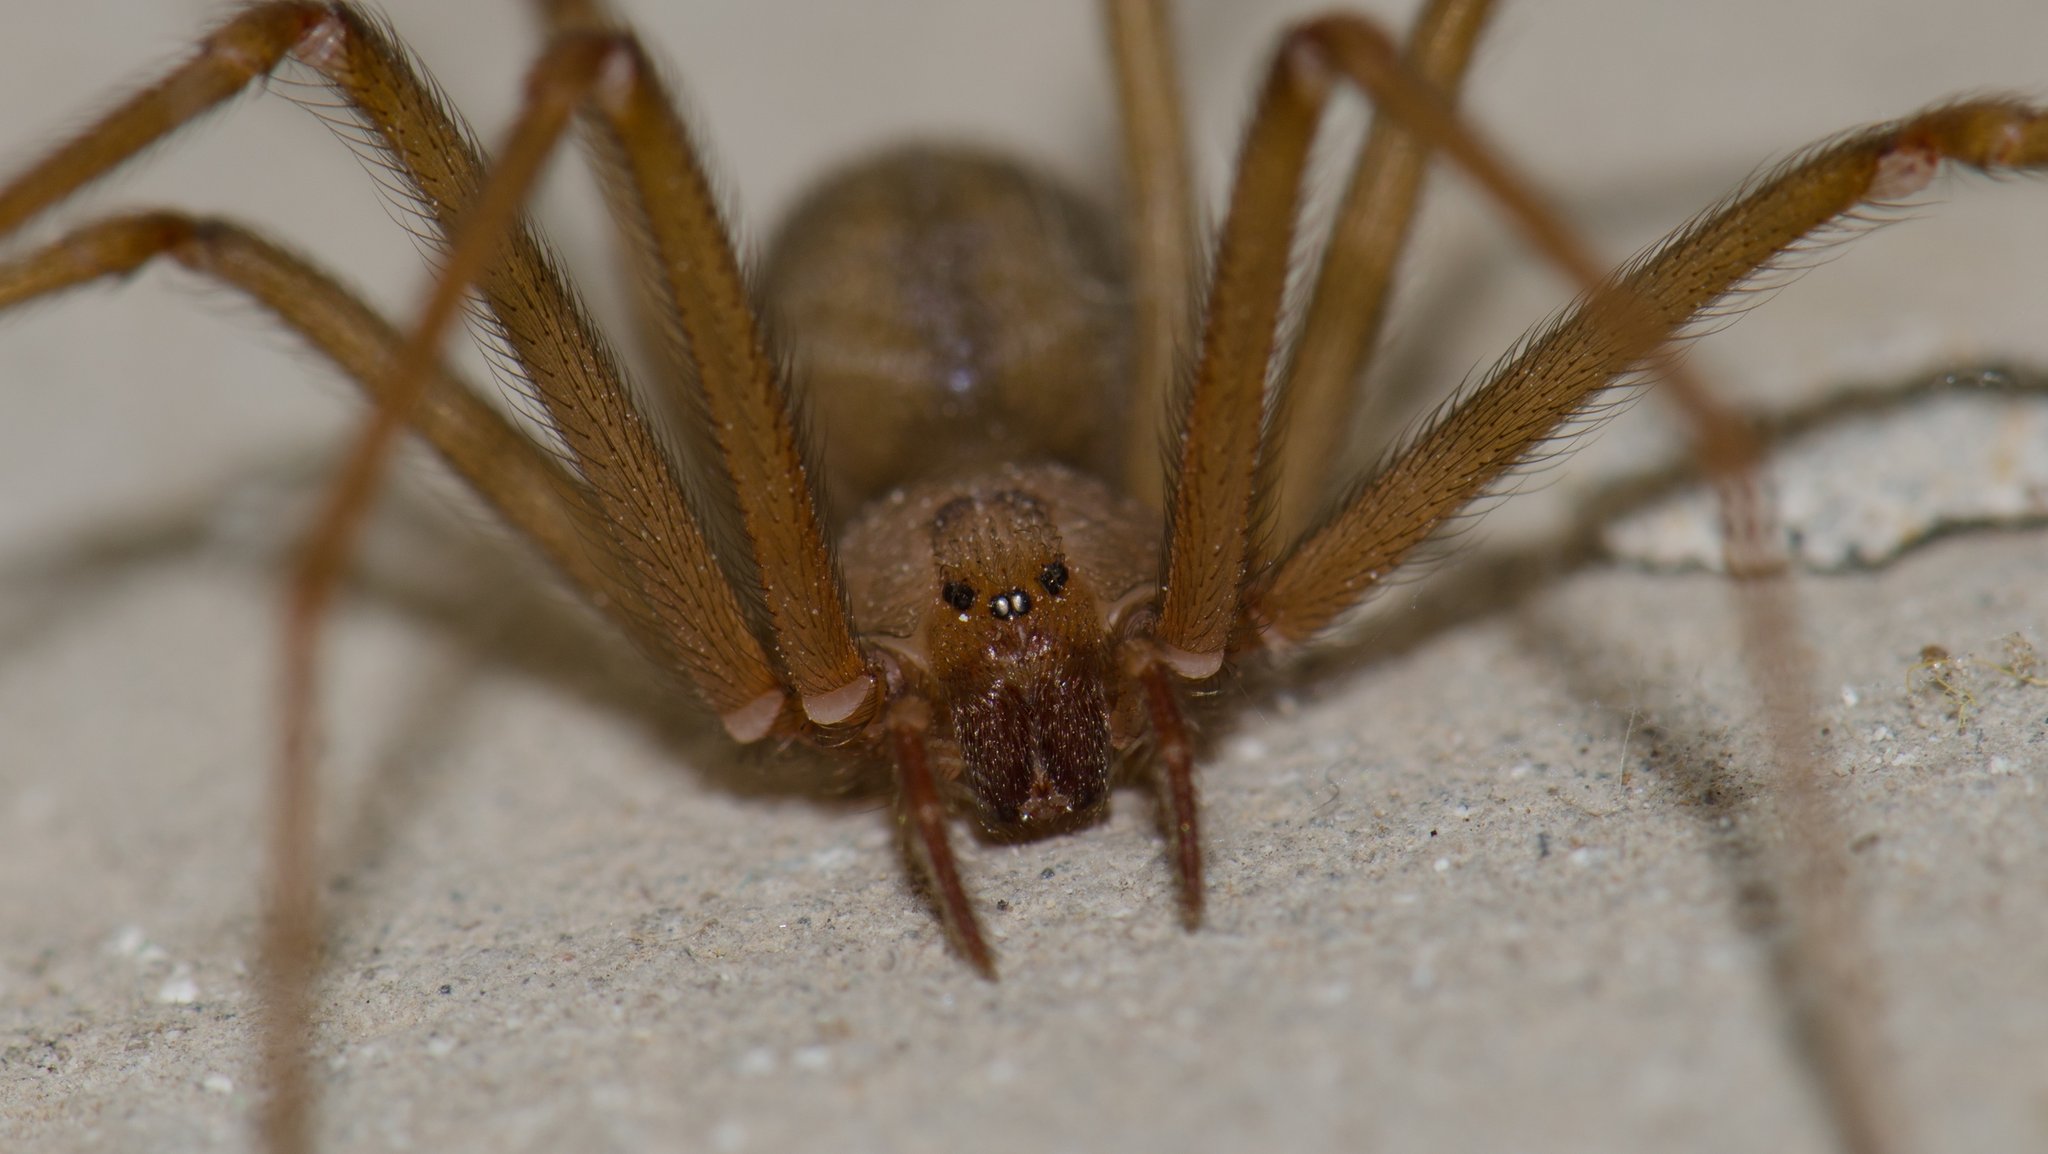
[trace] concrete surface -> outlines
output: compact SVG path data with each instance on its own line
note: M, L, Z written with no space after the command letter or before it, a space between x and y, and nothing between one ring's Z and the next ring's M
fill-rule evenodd
M1652 402L1492 518L1436 580L1393 590L1359 645L1304 674L1226 691L1203 776L1210 861L1210 924L1182 933L1147 796L1126 792L1105 826L1026 847L964 846L1004 980L973 978L907 885L878 805L728 749L687 711L662 702L436 481L411 474L388 503L361 581L333 623L325 706L330 956L320 991L321 1149L1824 1151L1831 1146L1768 959L1778 930L1753 716L1719 579L1549 563L1590 494L1669 457L1671 424ZM352 412L349 390L219 296L156 272L0 324L0 1071L0 1148L40 1151L242 1149L259 1086L250 977L274 683L276 556ZM1906 680L1924 645L1999 660L2010 633L2048 647L2042 531L1957 534L1876 570L1800 580L1842 812L1914 1149L2048 1148L2048 692L1973 665L1968 706ZM1687 216L1768 157L1957 90L2047 88L2048 11L2025 1L1688 5L1581 1L1511 5L1482 60L1474 105L1619 256ZM647 4L646 28L687 82L748 222L766 222L809 173L886 135L941 131L1003 140L1099 187L1112 147L1091 10L903 3L834 15ZM1904 387L1957 365L2048 366L2040 308L2048 206L2033 183L1942 185L1943 206L1847 248L1700 351L1701 365L1748 404L1801 410L1848 386ZM344 150L281 99L252 100L92 203L171 203L245 213L336 265L396 311L419 292L415 259ZM1559 297L1454 189L1432 214L1389 364L1409 410L1485 363ZM208 4L79 2L6 42L0 155L18 160L204 25ZM508 5L393 3L393 18L488 133L500 124L532 34ZM1220 179L1255 63L1284 12L1192 5L1182 28L1210 180ZM545 208L599 288L605 234L570 179Z

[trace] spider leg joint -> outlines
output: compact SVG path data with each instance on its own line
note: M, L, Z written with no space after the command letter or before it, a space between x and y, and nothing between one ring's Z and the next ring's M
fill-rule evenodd
M828 692L803 697L802 703L805 714L816 724L829 725L845 721L866 706L873 696L876 685L873 677L864 675Z
M1158 647L1160 661L1182 678L1191 681L1200 681L1212 676L1220 670L1225 654L1220 650L1208 653L1191 652L1162 642Z
M291 58L324 74L328 73L343 60L348 33L343 20L332 12L311 26L292 48L289 54Z
M1928 144L1907 139L1885 153L1878 161L1876 170L1865 196L1868 201L1894 201L1909 197L1924 189L1932 180L1939 166L1941 158L1937 150Z
M741 744L749 744L765 736L771 729L782 708L785 698L783 693L776 691L760 696L737 709L721 714L720 721L732 739Z
M609 52L600 67L593 89L594 98L600 108L614 115L625 114L641 76L641 58L629 43L622 42L615 50Z

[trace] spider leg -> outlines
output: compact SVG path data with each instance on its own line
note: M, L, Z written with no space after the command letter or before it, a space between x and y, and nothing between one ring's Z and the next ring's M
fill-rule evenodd
M1157 745L1157 760L1162 770L1162 788L1170 849L1180 883L1183 924L1189 931L1199 927L1204 907L1203 864L1199 832L1199 802L1193 775L1194 761L1193 749L1175 689L1162 664L1149 663L1137 675L1145 697L1148 720Z
M1901 121L1850 134L1801 155L1610 276L1551 208L1427 88L1402 70L1384 33L1360 20L1335 18L1298 29L1293 38L1325 46L1328 60L1413 123L1482 182L1544 253L1587 289L1581 303L1500 367L1381 473L1357 488L1328 523L1291 545L1248 600L1248 614L1267 641L1304 641L1356 603L1412 549L1510 470L1544 448L1616 378L1652 359L1696 316L1810 234L1865 206L1882 206L1920 190L1944 160L1982 169L2048 168L2048 111L1995 97L1941 106ZM1758 455L1753 437L1680 366L1664 361L1657 367L1698 429L1698 453L1717 481L1737 484ZM1726 513L1738 531L1751 531L1760 508ZM1751 558L1737 568L1754 576L1770 570L1767 558Z
M665 667L683 673L740 741L757 739L773 727L786 696L652 431L627 398L622 369L538 239L522 226L509 235L502 258L484 268L480 288L489 315L481 320L505 341L529 387L566 445L608 530L599 546L616 554L615 569L629 577L646 609L627 631ZM479 148L381 25L351 5L276 1L247 9L205 39L193 59L132 97L0 189L0 232L13 229L225 100L290 57L312 66L339 92L370 137L364 146L400 180L430 243L440 244L478 195L483 165Z
M1410 232L1429 151L1426 135L1410 134L1397 115L1375 115L1366 142L1355 160L1287 366L1278 375L1279 387L1270 434L1278 439L1262 451L1273 487L1270 540L1283 543L1296 539L1324 509L1361 396L1361 385L1382 334L1394 273ZM1493 11L1493 0L1432 0L1414 20L1404 53L1411 70L1449 98L1457 94L1479 38Z
M98 279L129 275L161 256L240 290L313 345L367 391L384 388L404 337L394 326L324 272L240 224L165 211L118 215L80 226L37 250L0 265L0 311ZM539 547L545 556L597 605L630 614L613 600L632 591L609 550L591 547L603 531L591 523L582 484L446 366L436 366L410 422L467 483Z
M1181 886L1184 921L1192 927L1201 918L1202 898L1200 845L1190 746L1166 670L1191 680L1209 677L1220 669L1237 622L1247 566L1267 368L1272 356L1288 269L1299 190L1317 124L1331 89L1331 72L1283 51L1268 72L1242 151L1215 262L1195 377L1187 397L1177 476L1171 492L1161 597L1149 638L1132 640L1128 669L1144 696L1148 719L1160 746L1166 820Z
M1244 143L1215 262L1197 367L1188 397L1169 522L1163 589L1156 634L1163 660L1184 678L1203 679L1219 669L1231 642L1251 555L1251 526L1271 488L1264 485L1260 426L1308 155L1340 65L1317 40L1317 28L1363 24L1339 17L1295 31L1282 42L1267 73ZM1430 40L1416 49L1455 76L1487 14L1485 5L1431 12ZM1391 265L1406 227L1392 220L1382 248L1351 251L1348 236L1329 267L1331 293L1365 289ZM1356 192L1367 209L1380 197L1412 199L1423 145L1384 144L1394 168L1377 189ZM1309 402L1312 412L1331 383L1322 375L1311 383ZM1327 361L1310 361L1311 371L1328 375ZM1319 358L1326 346L1320 337L1308 350ZM1339 223L1348 235L1355 221Z
M621 45L587 114L615 209L648 241L648 266L669 316L676 360L688 366L738 504L774 646L809 721L819 725L856 724L872 716L880 690L856 642L843 582L836 570L802 452L784 382L751 299L695 144L637 39L620 25L613 33ZM577 11L567 16L573 26L600 14Z
M1289 43L1271 65L1242 150L1208 297L1200 353L1187 405L1169 522L1159 618L1135 668L1162 751L1168 818L1188 924L1199 922L1202 893L1196 800L1185 728L1161 665L1188 679L1206 678L1220 669L1235 628L1251 551L1251 527L1262 490L1260 424L1287 276L1297 205L1311 145L1330 91L1332 71ZM1405 234L1425 149L1385 117L1356 171L1335 248L1326 262L1306 343L1312 377L1308 392L1298 396L1307 411L1334 426L1358 359L1370 349L1369 333L1350 343L1333 331L1355 323L1355 311L1381 296ZM1157 9L1135 0L1110 6L1136 220L1142 298L1148 266L1186 268L1186 179L1172 103L1171 59ZM1414 51L1425 64L1455 83L1490 9L1488 0L1439 0L1422 19ZM1177 315L1154 306L1140 344L1176 336ZM1136 477L1151 431L1142 429L1125 464ZM1319 490L1320 475L1292 486Z
M1170 503L1159 615L1154 632L1162 659L1182 677L1201 680L1220 670L1234 627L1247 565L1265 386L1286 282L1300 188L1314 132L1331 90L1331 70L1286 45L1267 72L1240 156L1223 231L1218 242L1195 376L1187 397L1176 478Z
M1104 6L1118 95L1133 265L1135 328L1131 388L1125 417L1127 432L1122 458L1125 492L1156 510L1165 507L1160 449L1166 442L1180 348L1189 331L1198 237L1175 57L1163 0L1107 0Z
M268 961L271 1024L267 1030L267 1056L275 1084L264 1112L264 1129L273 1147L285 1151L307 1146L312 1091L304 1067L320 935L314 869L313 786L315 667L318 631L397 435L424 392L447 329L459 317L469 291L521 223L522 205L574 112L613 50L602 38L561 39L550 45L529 74L528 96L496 166L452 234L445 261L415 325L389 369L388 382L333 483L299 557L288 592L284 627L283 736L273 858L278 864L273 909L264 952Z
M920 699L898 699L885 723L900 786L901 817L910 850L931 885L942 921L966 958L983 977L994 981L996 974L993 953L984 938L963 883L947 835L947 811L928 760L925 735L928 724L927 707Z
M287 0L253 7L223 24L203 41L196 57L158 82L134 93L85 131L79 133L0 189L0 236L8 235L32 218L129 160L137 153L239 93L253 80L268 74L313 36L330 14L325 4Z
M1352 497L1326 525L1297 544L1247 600L1247 621L1268 640L1302 639L1353 603L1431 531L1595 407L1599 391L1633 367L1652 363L1695 425L1697 457L1722 490L1731 569L1742 575L1744 650L1764 699L1764 720L1787 821L1801 830L1778 869L1797 912L1780 958L1800 1037L1811 1057L1845 1149L1883 1152L1902 1144L1880 1037L1867 1006L1871 990L1855 905L1845 892L1839 837L1820 787L1810 672L1794 641L1798 614L1769 532L1770 512L1754 479L1755 437L1664 352L1690 320L1804 237L1865 205L1883 205L1919 191L1945 160L1985 169L2048 167L2048 112L2012 100L1982 99L1932 109L1904 121L1844 136L1793 160L1614 275L1604 276L1584 245L1426 84L1403 68L1386 34L1359 19L1331 18L1302 27L1290 39L1319 46L1327 61L1469 169L1550 259L1576 278L1587 293L1574 311L1536 338Z
M273 888L264 941L266 1067L273 1083L260 1119L265 1146L284 1152L307 1148L311 1095L304 1053L318 945L310 763L313 648L317 623L391 441L433 373L439 338L475 282L605 513L621 569L638 577L649 613L635 637L679 665L743 741L770 729L786 697L643 419L627 401L616 366L519 214L527 188L576 107L618 49L616 38L587 35L557 37L532 73L526 107L496 176L484 183L478 151L380 27L351 6L274 3L247 10L203 42L197 57L122 105L0 191L0 227L15 227L293 56L323 73L377 138L374 146L413 190L417 207L447 244L442 274L415 331L395 356L378 405L336 482L294 573L285 621L281 754L274 787Z
M787 693L720 565L675 471L644 416L632 404L621 367L537 238L521 226L507 236L504 257L484 270L480 285L489 313L590 492L622 569L634 575L648 612L629 633L668 667L683 672L739 741L764 736L779 715ZM450 235L483 189L483 161L473 141L382 29L353 8L336 7L336 21L344 30L318 64L374 135L373 144L410 186L416 206L440 235ZM622 50L614 37L577 36L605 46L606 62L615 62Z

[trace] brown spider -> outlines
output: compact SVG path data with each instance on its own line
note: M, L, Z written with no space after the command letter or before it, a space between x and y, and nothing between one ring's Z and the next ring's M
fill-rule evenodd
M486 296L569 453L575 480L512 440L465 448L463 434L497 427L446 389L431 393L421 429L599 604L702 693L741 740L777 735L863 747L895 761L914 842L950 928L978 968L993 965L947 851L940 804L952 782L993 833L1026 833L1088 819L1099 809L1117 757L1150 744L1162 769L1186 917L1197 920L1202 900L1191 766L1175 685L1211 676L1227 657L1308 638L1356 600L1411 547L1528 453L1613 374L1642 359L1656 341L1634 339L1642 307L1675 325L1777 246L1768 243L1708 277L1688 259L1684 298L1667 302L1649 281L1589 308L1581 336L1597 355L1568 374L1530 370L1525 398L1500 389L1481 396L1300 545L1261 553L1253 536L1262 387L1284 272L1291 182L1247 192L1232 220L1265 234L1223 250L1200 376L1180 448L1162 571L1148 552L1156 515L1075 473L1032 465L959 480L962 469L997 455L1121 464L1133 493L1159 480L1142 450L1156 428L1111 447L1092 440L1100 422L1057 423L1129 377L1161 394L1170 375L1153 349L1169 346L1178 322L1141 322L1133 369L1090 344L1053 380L1075 393L977 400L1003 417L1050 398L1053 417L998 420L992 449L960 447L964 423L926 420L921 405L854 405L834 423L835 383L824 293L887 264L862 244L922 254L905 222L935 203L1009 215L991 245L976 234L845 299L867 306L894 293L912 310L974 259L1016 264L995 277L1006 289L1041 277L1052 286L1030 308L1108 300L1110 312L1069 322L1078 331L1115 327L1117 294L1098 287L1112 274L1086 224L1051 190L1000 164L907 153L822 195L881 207L847 239L812 239L772 263L768 277L829 429L862 420L864 436L827 440L835 503L846 506L942 469L957 475L900 492L851 525L840 543L841 593L821 517L810 509L794 435L749 329L738 281L669 272L666 287L711 318L682 322L684 342L725 436L716 439L755 557L726 564L689 538L693 511L661 473L672 469L601 368L590 393L570 386L603 358L562 344L586 341L550 302L547 277L520 251L484 278ZM156 254L249 260L257 275L298 271L234 231L152 216L94 234L90 225L13 268L11 300L41 271L74 278L105 274ZM962 341L971 355L926 384L986 381L985 316L919 317L908 360L937 361ZM584 54L563 50L555 92L600 91L616 101L642 73L628 47L593 36ZM258 10L294 25L267 43L329 68L371 38L277 6ZM1338 22L1299 42L1329 55L1319 64L1294 56L1290 82L1317 89L1361 31ZM1917 138L1911 147L1867 146L1885 193L1912 192L1929 158ZM334 336L347 302L330 290L302 281L272 305L311 307L297 323ZM412 162L426 168L460 150L402 112L430 106L405 95L381 106L428 142ZM1824 220L1815 205L1785 197L1749 211L1738 234L1700 247L1721 258L1791 203ZM620 147L662 151L662 128L629 120L630 104L612 103ZM715 223L707 212L673 268L718 265ZM1137 263L1188 264L1184 222L1166 213L1162 251ZM427 206L446 225L475 182L459 173ZM845 380L904 355L891 345L855 363ZM760 605L731 593L732 571L761 585ZM1312 516L1280 508L1281 543ZM125 251L65 265L107 237ZM851 272L828 264L838 243L856 251ZM1856 205L1866 184L1827 201L1828 210ZM1169 293L1138 294L1140 311L1173 303ZM866 339L903 311L853 326ZM858 459L893 434L905 448ZM1278 497L1325 481L1311 469ZM905 430L873 415L891 407L909 420ZM906 558L901 542L921 539L931 552ZM324 559L304 587L332 577ZM1317 412L1312 389L1294 412ZM1329 379L1353 375L1353 353Z

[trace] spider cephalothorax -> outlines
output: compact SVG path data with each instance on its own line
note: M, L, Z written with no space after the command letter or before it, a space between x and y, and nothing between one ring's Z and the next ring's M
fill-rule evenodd
M961 784L987 831L1000 837L1043 832L1094 816L1106 800L1116 751L1132 736L1130 693L1122 689L1115 648L1120 619L1146 591L1146 549L1132 555L1118 544L1118 533L1141 512L1078 473L1056 466L1035 466L902 490L875 505L847 534L841 550L850 570L883 578L850 580L863 637L906 667L935 708L934 742L957 755Z

